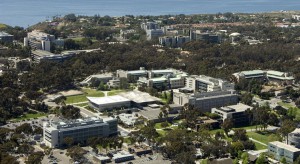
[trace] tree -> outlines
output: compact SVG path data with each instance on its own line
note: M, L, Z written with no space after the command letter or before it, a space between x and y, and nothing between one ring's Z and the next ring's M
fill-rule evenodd
M287 164L287 161L285 157L282 157L280 160L281 163L283 164Z
M266 161L266 157L264 153L261 153L259 157L257 158L256 163L257 164L264 164Z
M75 140L71 137L66 137L64 138L64 142L68 147L72 145L73 145L74 141Z
M77 119L81 117L80 113L80 109L71 105L66 105L68 106L62 106L60 110L63 117L67 119Z
M129 84L127 78L120 78L120 89L128 89L129 88Z
M34 152L34 149L31 145L27 144L23 144L19 146L17 150L18 153L21 154L26 154L26 155L30 154Z
M74 146L70 148L67 149L67 151L66 155L71 157L74 161L82 161L84 158L84 154L88 153L84 150L84 149L77 145L75 146Z
M165 121L166 122L162 122L161 125L162 128L165 128L169 126L169 123Z
M43 156L44 158L44 153L40 151L36 152L34 152L29 155L27 161L24 163L29 164L41 164L42 162Z
M233 128L233 124L232 120L228 119L225 119L221 127L222 127L222 128L227 136L228 136L228 132Z
M282 121L281 126L279 130L279 133L284 137L288 137L288 134L294 130L295 130L296 126L295 122L289 119L286 119ZM288 138L287 139L288 141Z
M19 126L15 129L15 132L21 134L22 132L26 134L32 134L33 130L31 125L29 123L25 123Z

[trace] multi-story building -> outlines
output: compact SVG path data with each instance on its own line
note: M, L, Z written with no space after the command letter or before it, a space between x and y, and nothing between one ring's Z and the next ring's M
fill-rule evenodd
M220 107L227 105L236 104L238 103L238 97L235 91L218 91L214 92L210 92L196 93L191 94L179 93L174 93L173 97L173 101L175 105L176 104L184 106L185 104L189 104L194 106L194 107L199 109L202 112L211 112L212 107L213 108Z
M213 34L207 33L203 33L199 30L190 30L190 40L200 41L204 41L212 43L220 43L220 36Z
M147 77L148 75L148 71L143 68L145 67L141 67L140 70L127 71L121 70L117 70L117 74L116 72L118 78L126 78L130 81L128 82L135 82L141 77Z
M159 28L159 27L158 23L154 22L145 22L141 24L141 28L144 30L160 29Z
M300 19L300 15L292 15L292 18L299 21Z
M8 43L12 43L13 41L14 36L9 34L5 32L0 31L0 42Z
M158 29L149 29L151 30L146 30L146 34L147 40L157 39L164 34L163 31L164 30Z
M24 46L29 46L33 48L31 49L36 49L40 50L49 51L50 53L51 47L51 43L54 43L59 46L64 46L64 41L60 39L56 40L54 35L52 35L39 31L36 30L28 33L27 32L27 37L24 38Z
M73 139L74 143L77 143L86 144L87 139L93 137L106 137L113 136L118 134L117 123L117 119L113 118L108 118L102 119L94 117L90 117L92 118L78 119L75 120L61 121L45 122L43 126L43 139L46 145L52 148L57 147L62 147L66 144L65 142L65 138L69 137Z
M190 37L188 36L166 36L162 37L159 37L159 43L164 46L171 47L180 47L185 43L190 41Z
M288 163L292 163L299 157L300 153L300 149L296 148L295 147L278 141L273 141L275 142L269 142L268 147L268 153L273 156L274 156L275 159L279 161L283 158L285 158L287 162Z
M137 31L133 29L127 30L122 30L121 28L120 33L120 37L123 39L128 39L133 36L136 32Z
M162 90L167 89L171 89L184 87L185 77L187 77L188 76L186 72L181 71L173 69L167 69L163 70L154 70L148 71L148 78L145 77L139 78L138 83L139 86L156 88L157 89Z
M35 63L39 63L39 62L47 60L50 61L58 61L60 62L70 58L74 56L75 54L76 53L68 52L64 52L60 54L54 54L48 51L40 50L33 50L32 52L31 50L31 55L32 59Z
M256 79L266 81L280 85L289 85L293 83L294 82L294 78L291 74L291 73L277 71L269 70L251 70L249 71L244 71L238 72L233 74L234 80L235 81L240 81L240 79Z
M194 92L206 92L221 91L234 90L234 84L229 82L225 80L214 78L208 76L202 75L193 75L185 78L185 84L186 88L189 88L194 90Z
M293 132L289 133L287 138L288 144L297 147L295 148L300 148L300 128L296 128Z
M212 108L212 113L214 113L220 115L224 122L225 119L230 119L233 123L234 126L237 126L248 125L250 120L246 112L248 110L252 110L253 107L240 103L239 104L228 106L221 107L217 108Z

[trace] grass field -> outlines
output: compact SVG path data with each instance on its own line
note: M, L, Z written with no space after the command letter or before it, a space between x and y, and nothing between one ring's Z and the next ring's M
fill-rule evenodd
M162 129L161 123L156 123L154 127L156 128L154 129ZM171 126L171 124L169 122L167 127Z
M272 140L268 137L272 134L270 133L266 133L264 134L256 132L247 132L247 134L249 137L259 141L263 143L268 144L268 142L271 142L275 140Z
M278 105L288 108L292 107L296 107L291 104L282 102L278 102Z
M14 121L19 121L29 119L30 119L34 118L32 119L44 116L47 116L47 114L42 113L38 113L36 114L26 114L21 117L13 119L11 120Z
M117 95L118 94L122 92L126 92L123 90L111 90L113 91L110 91L106 94L109 96Z
M260 150L267 149L267 146L260 144L256 142L254 142L255 144L256 150Z
M86 96L95 97L103 97L104 95L104 93L100 91L98 91L94 89L91 89L85 88L81 90L85 93L81 95L69 96L68 96L66 100L66 104L78 103L87 101L87 100Z

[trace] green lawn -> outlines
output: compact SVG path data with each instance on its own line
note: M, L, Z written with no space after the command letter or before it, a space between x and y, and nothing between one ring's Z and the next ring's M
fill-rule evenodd
M291 104L282 102L278 102L278 105L288 108L292 107L296 107L292 105Z
M92 89L85 88L81 90L85 93L81 95L69 96L68 96L66 100L66 104L69 104L83 102L88 101L86 97L86 96L95 97L103 97L104 95L104 93L100 91L93 89Z
M76 106L85 107L83 106L88 106L88 103L82 103L80 104L76 104Z
M267 146L260 144L256 142L254 142L255 144L256 150L260 150L267 149Z
M116 95L122 92L124 92L124 90L111 90L113 91L109 91L107 95L110 96Z
M155 129L162 129L161 124L162 123L156 123L155 125ZM167 127L171 126L171 124L169 122Z
M36 118L44 116L47 116L47 114L42 113L38 113L36 114L26 114L21 117L17 118L11 120L14 121L19 121L29 119Z
M271 133L263 132L266 134L264 134L257 132L247 132L247 134L249 137L259 141L263 143L268 144L270 142L274 141L274 139L268 137L273 133Z

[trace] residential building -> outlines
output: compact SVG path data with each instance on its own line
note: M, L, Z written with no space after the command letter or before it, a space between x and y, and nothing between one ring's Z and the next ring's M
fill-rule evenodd
M238 72L233 74L234 80L235 81L240 81L240 79L256 79L265 81L279 85L290 85L294 83L294 77L290 74L292 73L284 72L269 70L251 70L249 71L244 71Z
M24 46L31 46L33 50L42 50L51 52L50 51L51 47L51 43L55 43L57 45L62 46L64 45L64 41L60 39L58 39L56 40L54 35L52 35L36 30L33 31L28 33L27 32L27 37L24 38Z
M44 122L43 129L44 133L43 134L43 138L46 145L52 148L65 146L64 145L66 144L64 140L67 136L73 139L74 143L77 143L86 144L87 139L93 137L107 137L117 135L118 131L117 126L117 119L112 118L108 118L102 119L94 117L90 117L90 118L72 120L62 121L56 121Z
M86 78L86 79L79 83L82 85L89 85L93 82L91 81L99 81L104 83L105 84L109 82L109 81L113 79L113 74L111 73L104 73L102 74L91 75Z
M131 101L128 99L118 95L114 95L116 96L98 97L87 97L87 98L89 102L89 106L95 109L100 111L109 110L124 108L129 108L131 105Z
M190 88L194 90L194 92L208 92L221 91L234 90L234 84L229 82L225 80L214 78L208 76L202 75L192 75L185 78L185 86L186 88Z
M293 132L289 133L287 138L288 144L297 147L295 148L300 148L300 128L296 128Z
M5 32L1 31L0 32L0 42L8 43L12 43L14 38L14 36Z
M151 30L146 30L146 36L147 40L150 40L157 39L164 34L163 31L164 30L158 29L149 29Z
M236 104L238 103L238 97L234 90L230 91L219 91L211 92L195 93L191 94L181 93L174 93L173 98L173 102L176 104L184 106L185 104L189 104L200 110L202 112L211 112L212 107L213 108L225 106L225 105Z
M248 125L250 120L246 112L248 111L246 110L252 110L253 107L240 103L239 104L227 106L216 108L212 108L212 113L214 113L220 115L223 121L226 119L230 119L233 123L233 125L237 127L237 126Z
M268 147L268 153L273 156L274 156L275 159L279 161L283 158L285 158L287 162L288 163L292 163L299 157L300 153L300 149L299 149L295 147L278 141L273 141L275 142L269 142Z

